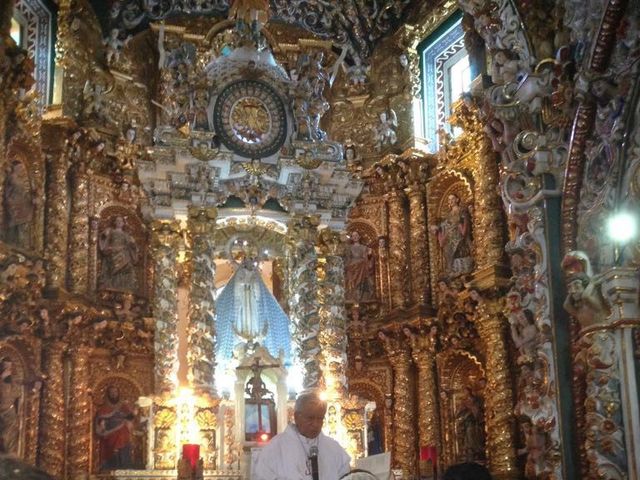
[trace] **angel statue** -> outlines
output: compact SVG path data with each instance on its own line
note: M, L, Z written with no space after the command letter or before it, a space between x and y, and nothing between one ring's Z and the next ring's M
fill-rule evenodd
M395 145L397 142L397 137L396 130L398 126L397 115L393 109L389 109L386 111L381 112L379 116L380 122L374 129L375 147L376 151L380 151L384 145Z
M567 312L576 318L582 329L592 326L605 323L609 314L609 310L602 295L600 278L594 276L589 259L583 251L571 251L566 254L562 261L561 266L565 274L568 293L563 306Z

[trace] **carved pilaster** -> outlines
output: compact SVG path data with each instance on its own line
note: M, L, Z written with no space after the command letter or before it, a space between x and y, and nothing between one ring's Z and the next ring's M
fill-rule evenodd
M154 263L154 301L152 307L156 325L154 347L155 353L154 376L156 393L173 390L177 384L178 354L178 335L177 331L178 315L178 269L177 258L180 239L180 228L178 222L169 222L157 221L152 224L152 252Z
M47 156L46 167L47 177L45 239L45 256L47 260L47 288L58 289L65 287L66 260L68 233L68 225L67 218L68 204L66 188L66 179L68 167L67 155L61 151L56 151Z
M225 470L234 470L238 469L240 460L238 446L235 440L234 430L235 422L235 411L232 405L225 405L224 408L224 461L223 465Z
M411 347L411 354L418 371L417 381L418 415L418 443L420 447L427 446L436 447L440 452L440 427L438 405L438 390L435 371L436 365L436 337L437 331L434 325L428 332L422 331L415 333L408 329L404 329Z
M391 298L392 308L402 308L411 304L411 284L409 264L408 221L407 217L406 198L404 192L397 190L387 195L387 200L389 212L389 261Z
M67 471L70 478L83 478L89 471L89 452L91 425L91 398L89 390L90 371L89 364L91 349L85 346L80 346L73 354L71 360L72 366L70 384L71 388L69 404L70 408L70 415L67 428L68 437L67 444L67 454L68 464Z
M89 178L84 169L84 165L79 164L74 166L71 181L71 191L72 195L71 202L71 215L69 237L69 285L71 293L86 294L88 287L89 261L89 219L88 215L89 197Z
M393 436L393 446L394 464L403 470L403 478L413 478L416 470L416 434L414 424L414 397L411 382L411 358L409 349L402 335L392 337L381 333L380 335L389 361L393 370L393 423L394 427Z
M506 335L505 329L506 321L502 313L503 307L501 301L497 299L480 299L477 306L476 327L485 347L486 366L485 370L487 383L484 391L489 392L485 397L485 421L487 436L487 443L486 448L490 469L493 475L500 479L518 478L519 474L516 462L515 439L515 419L513 414L514 402L509 358L505 341Z
M63 360L65 345L59 341L52 341L45 349L43 357L44 376L46 379L43 385L43 394L41 420L41 427L40 448L38 452L38 466L56 478L62 478L64 471L64 439L66 434L65 429L65 397L62 372L64 371ZM85 451L87 446L82 446Z
M298 357L304 366L304 375L303 384L305 388L318 387L321 380L321 372L319 354L317 346L320 323L318 313L318 307L317 292L318 282L316 269L317 265L317 255L315 249L317 234L317 228L319 221L317 217L304 216L293 218L289 224L287 243L288 251L289 285L289 313L293 326L293 337L296 342L299 353Z
M429 280L430 276L429 269L428 240L427 231L426 204L426 195L424 186L417 184L407 189L409 201L410 239L411 257L411 283L413 294L413 300L420 305L429 305L431 300Z
M199 208L191 207L189 211L188 231L191 247L191 270L189 316L189 323L187 328L188 346L187 356L188 368L188 378L193 387L201 391L214 392L215 350L214 326L215 302L213 295L215 271L213 238L217 213L216 208Z

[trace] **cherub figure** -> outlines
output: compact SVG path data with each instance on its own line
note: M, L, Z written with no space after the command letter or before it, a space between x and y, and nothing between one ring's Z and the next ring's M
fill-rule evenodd
M580 251L571 251L566 254L561 265L566 277L568 294L563 305L566 311L576 318L582 329L605 323L609 314L609 310L601 292L599 279L593 275L589 259L585 253Z
M126 46L132 37L130 36L123 40L121 39L120 35L120 31L116 28L111 30L109 35L103 39L103 44L106 48L106 56L107 64L111 65L115 63L119 60L122 49Z

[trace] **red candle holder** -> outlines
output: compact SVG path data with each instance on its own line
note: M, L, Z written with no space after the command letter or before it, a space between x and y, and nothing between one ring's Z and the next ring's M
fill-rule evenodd
M182 452L182 456L190 462L192 469L196 470L195 469L199 459L200 459L200 444L183 444Z

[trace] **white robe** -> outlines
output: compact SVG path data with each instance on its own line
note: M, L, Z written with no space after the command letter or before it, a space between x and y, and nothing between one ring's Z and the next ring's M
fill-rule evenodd
M255 466L251 469L255 474L253 480L311 480L312 477L307 467L308 452L310 445L305 438L298 434L296 427L292 425L288 425L284 432L275 436L258 454ZM350 471L350 457L337 442L321 432L318 438L318 460L319 480L337 480Z

